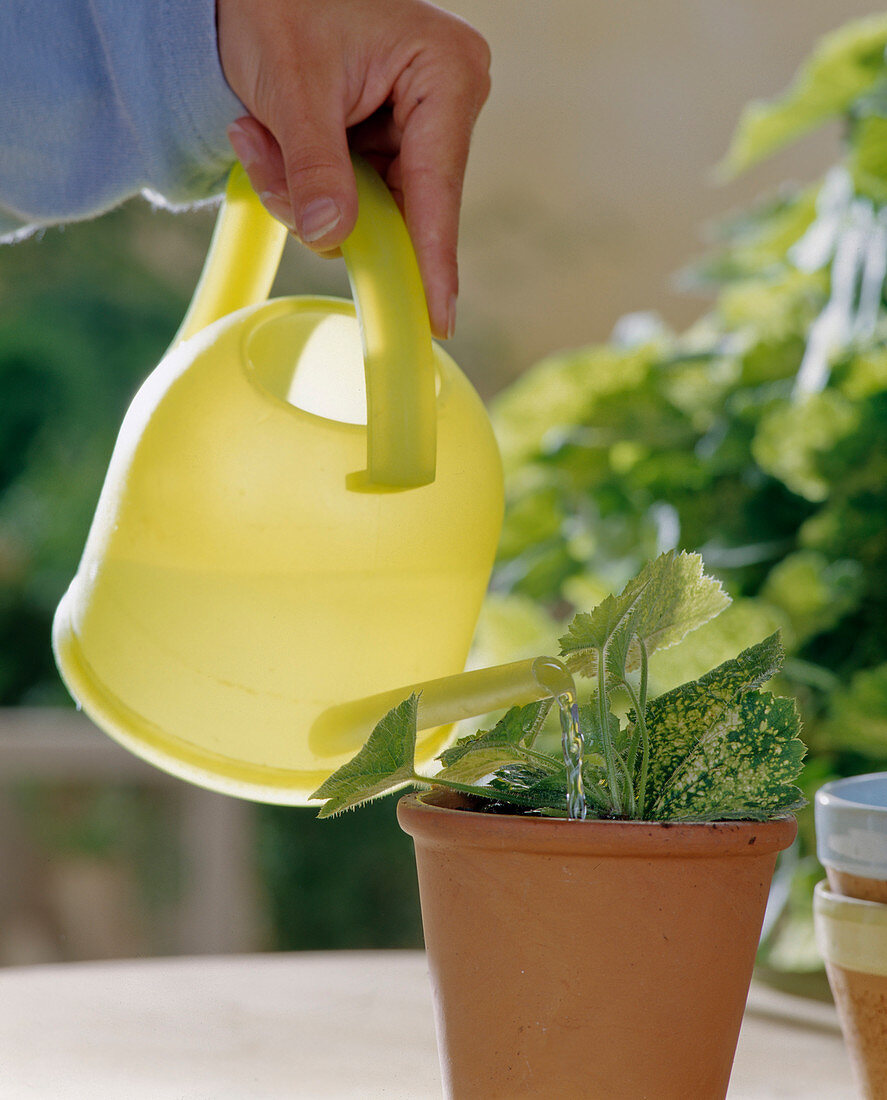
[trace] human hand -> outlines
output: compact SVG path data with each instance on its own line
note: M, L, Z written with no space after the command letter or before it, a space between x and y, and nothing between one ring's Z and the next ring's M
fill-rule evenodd
M434 335L452 336L458 283L456 250L462 187L473 124L489 92L489 49L481 36L458 18L420 0L216 0L220 60L230 86L251 113L228 129L231 143L266 207L317 252L336 250L354 226L358 202L348 147L364 155L380 172L401 209L416 250Z

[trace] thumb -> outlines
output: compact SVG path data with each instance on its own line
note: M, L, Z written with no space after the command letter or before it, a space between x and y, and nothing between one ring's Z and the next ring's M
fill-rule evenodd
M301 240L319 251L327 251L340 245L353 228L357 214L356 186L348 148L344 112L335 108L335 96L318 94L306 95L303 86L298 94L280 97L289 106L280 122L268 124L279 145L283 160L286 185L296 231ZM319 80L314 88L323 88Z

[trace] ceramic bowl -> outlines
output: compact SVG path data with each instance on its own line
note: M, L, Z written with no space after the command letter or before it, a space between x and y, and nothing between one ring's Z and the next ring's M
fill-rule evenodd
M815 818L818 856L826 871L830 889L838 894L887 904L887 771L837 780L825 785L817 792L815 800Z

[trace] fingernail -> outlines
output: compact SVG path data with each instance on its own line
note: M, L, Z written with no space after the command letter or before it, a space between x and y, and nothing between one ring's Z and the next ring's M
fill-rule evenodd
M328 197L324 197L312 201L306 205L301 214L301 227L300 236L304 243L311 243L323 237L337 225L341 218L341 213L335 201Z
M453 337L455 331L456 309L457 300L456 295L452 295L449 300L448 307L447 330L447 338L449 339Z
M291 205L289 199L271 190L262 192L259 196L261 202L269 213L288 227L291 231L295 232L295 227Z
M260 159L261 151L251 136L236 122L227 127L227 134L237 157L244 169L248 169L251 165Z

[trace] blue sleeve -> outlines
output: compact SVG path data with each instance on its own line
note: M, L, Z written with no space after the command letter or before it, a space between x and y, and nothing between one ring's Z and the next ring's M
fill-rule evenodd
M234 157L225 133L226 125L246 112L226 83L218 57L214 0L1 0L0 11L0 237L16 236L36 227L95 216L144 189L175 205L206 198L221 189Z

